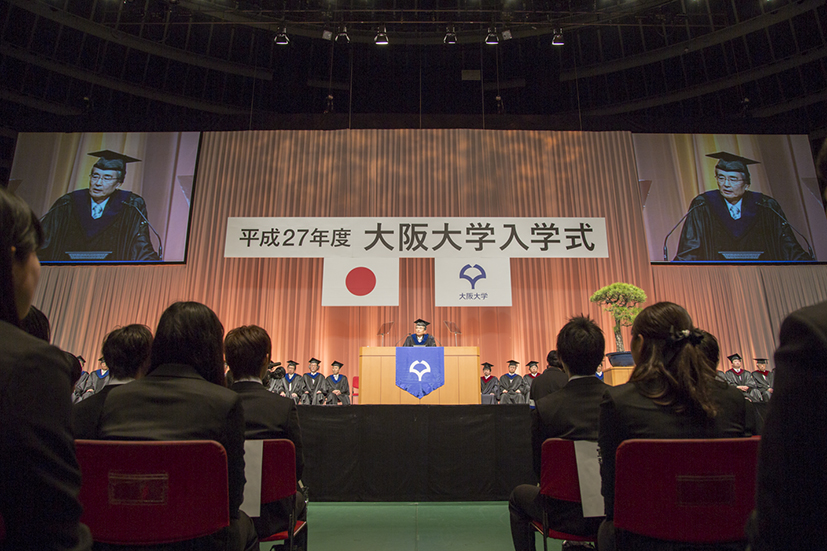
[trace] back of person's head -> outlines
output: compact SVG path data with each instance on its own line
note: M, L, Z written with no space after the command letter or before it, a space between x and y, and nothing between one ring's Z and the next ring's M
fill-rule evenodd
M570 375L593 375L596 371L598 365L602 362L605 349L605 341L602 331L592 320L585 316L578 316L571 319L560 331L557 338L557 354L562 362L568 368Z
M703 413L708 419L714 417L717 411L710 397L710 389L716 373L700 348L704 336L701 331L695 328L688 313L683 307L671 302L660 302L643 309L632 324L632 351L636 358L636 365L629 380L636 384L639 391L659 404L673 406L678 413L688 411L693 414Z
M15 290L12 268L14 261L25 262L30 254L37 251L43 241L43 233L40 223L28 205L21 199L0 185L0 320L19 326L20 318L26 314L27 310L20 312L19 295Z
M149 372L164 364L185 364L191 366L206 380L225 387L223 348L223 326L214 312L205 305L195 302L176 302L167 308L160 318L153 342Z
M102 347L102 352L106 365L110 371L110 376L115 379L137 378L147 370L153 339L150 329L144 325L138 324L131 324L111 331L105 338Z
M41 311L32 305L25 317L20 320L20 328L27 333L49 343L51 334L50 323L46 315Z
M65 355L71 366L70 379L71 377L71 385L73 390L75 385L80 378L83 372L83 367L78 357L68 352L63 351L64 356Z
M699 350L713 368L717 370L720 359L720 350L718 341L716 337L707 331L698 329L703 337L698 347Z
M259 326L251 325L236 328L228 332L224 342L226 361L233 375L233 380L238 380L244 377L260 377L269 360L271 352L271 340L267 332Z
M555 350L551 350L547 356L547 364L548 366L562 370L563 368L562 364L559 359L558 352Z

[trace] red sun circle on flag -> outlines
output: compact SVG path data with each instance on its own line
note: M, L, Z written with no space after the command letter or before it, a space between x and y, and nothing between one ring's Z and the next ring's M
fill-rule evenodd
M358 267L351 270L346 277L345 284L348 291L357 296L364 296L372 292L376 286L376 276L373 271L365 267Z

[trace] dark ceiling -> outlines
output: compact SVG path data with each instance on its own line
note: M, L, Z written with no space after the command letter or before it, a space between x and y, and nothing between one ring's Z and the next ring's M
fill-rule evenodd
M827 136L827 44L827 11L824 0L53 0L0 0L0 126L14 131L127 130L232 130L282 128L461 127L706 132L756 132L809 133L812 139ZM389 45L374 45L374 36L381 27L387 30ZM444 44L447 29L456 30L457 44ZM286 30L288 45L273 42L280 30ZM554 34L561 29L565 45L552 45ZM499 44L484 43L492 29ZM346 27L350 42L335 38Z

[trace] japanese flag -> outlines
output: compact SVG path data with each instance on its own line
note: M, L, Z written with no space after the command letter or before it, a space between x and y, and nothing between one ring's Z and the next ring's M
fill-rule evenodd
M399 258L371 258L367 259L349 258L324 258L322 306L399 306Z

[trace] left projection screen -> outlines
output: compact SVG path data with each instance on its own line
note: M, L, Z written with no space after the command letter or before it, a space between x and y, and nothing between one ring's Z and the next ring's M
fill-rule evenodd
M28 203L44 225L45 244L39 254L43 263L180 263L186 261L190 219L200 140L199 132L125 133L23 133L18 136L8 187Z

